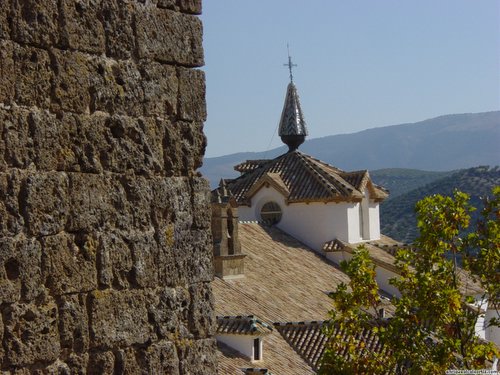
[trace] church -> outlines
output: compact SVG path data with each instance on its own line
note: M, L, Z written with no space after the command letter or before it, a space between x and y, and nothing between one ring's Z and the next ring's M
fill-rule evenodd
M215 301L219 372L226 374L315 374L327 340L322 330L333 304L328 296L341 282L348 283L348 277L339 268L340 261L350 259L354 250L362 243L366 246L375 264L380 293L386 303L384 314L390 315L393 308L389 299L400 294L387 280L398 275L394 266L394 255L397 249L406 245L380 234L379 205L390 193L373 182L367 170L346 172L299 151L308 133L297 90L293 81L291 61L289 57L290 80L287 89L279 126L279 135L289 151L271 160L247 160L233 167L241 174L238 178L221 180L218 188L212 191L212 227L215 277L213 288ZM364 350L381 350L379 343L367 336ZM468 292L480 296L481 290L471 283Z

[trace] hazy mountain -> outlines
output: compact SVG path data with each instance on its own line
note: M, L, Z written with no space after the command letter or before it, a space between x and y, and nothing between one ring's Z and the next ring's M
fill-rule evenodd
M452 196L455 189L468 193L471 197L470 203L476 207L481 207L481 200L480 198L491 194L493 186L500 185L500 169L498 166L493 168L485 167L479 167L456 171L423 186L420 186L410 191L397 196L391 197L382 203L380 208L381 218L381 229L382 233L404 242L412 242L417 235L416 220L414 209L416 202L427 196L434 194L439 194ZM480 210L477 210L471 214L474 220L478 218Z
M355 133L330 136L308 140L299 148L304 152L345 170L396 168L407 168L434 171L445 171L473 167L479 165L500 165L500 111L480 113L447 115L419 122L370 129ZM250 159L272 158L286 151L285 146L268 152L250 153L240 153L205 159L201 172L215 185L222 176L226 178L238 176L232 167L242 161Z

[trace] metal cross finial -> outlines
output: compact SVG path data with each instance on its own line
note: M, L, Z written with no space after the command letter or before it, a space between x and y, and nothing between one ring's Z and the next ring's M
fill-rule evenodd
M288 59L288 63L282 65L287 66L288 66L290 74L290 81L293 82L293 77L292 68L297 66L297 65L292 63L292 60L289 51L289 45L287 44Z

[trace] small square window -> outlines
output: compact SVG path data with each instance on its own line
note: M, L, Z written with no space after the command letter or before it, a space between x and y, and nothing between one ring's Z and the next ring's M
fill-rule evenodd
M261 339L258 338L254 339L254 360L260 360L261 358L261 353L260 340Z

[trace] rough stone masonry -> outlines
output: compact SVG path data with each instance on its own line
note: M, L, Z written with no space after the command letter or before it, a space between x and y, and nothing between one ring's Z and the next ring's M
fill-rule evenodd
M0 0L0 360L2 373L115 374L215 374L216 349L213 337L212 261L208 185L197 173L206 146L202 128L206 116L204 74L195 68L203 65L201 10L201 0Z

